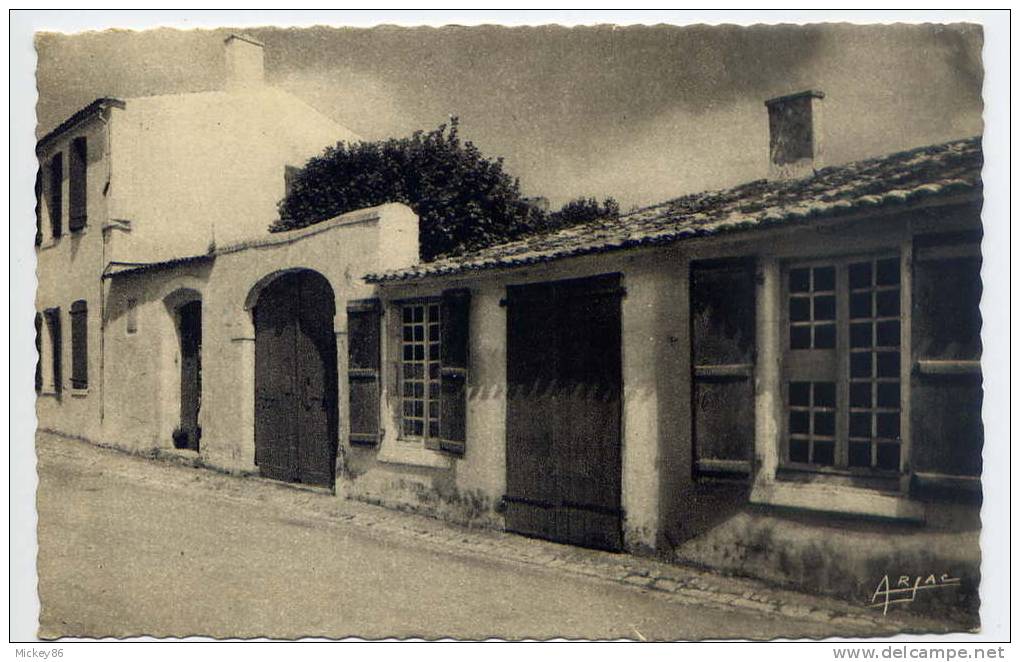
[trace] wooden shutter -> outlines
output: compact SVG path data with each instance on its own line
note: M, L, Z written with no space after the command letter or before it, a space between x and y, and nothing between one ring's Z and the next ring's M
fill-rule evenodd
M50 308L45 311L46 321L49 328L50 341L50 345L52 353L51 360L52 378L54 391L59 394L62 390L62 340L61 317L60 308Z
M441 314L441 332L440 440L428 439L426 446L459 455L464 455L466 443L466 417L467 383L469 361L470 293L467 289L445 290L442 295Z
M692 264L690 278L691 347L693 376L694 468L696 474L745 475L749 473L754 439L754 407L753 374L755 355L755 281L753 261L741 259L696 262Z
M913 371L911 378L911 469L922 482L929 476L978 477L982 466L983 427L981 417L982 395L980 317L981 278L980 235L975 232L917 236L914 243L911 332Z
M42 170L40 166L37 170L34 189L35 195L35 221L36 225L35 234L35 245L38 246L42 244L42 225L41 221L42 211Z
M73 139L70 157L69 202L69 228L72 233L80 230L87 224L87 141L83 136Z
M349 403L350 443L361 445L376 445L381 438L380 416L380 343L381 307L378 299L351 301L347 306Z
M35 367L35 390L37 394L42 390L42 340L41 336L42 330L42 315L36 312L34 321L35 329L35 346L37 354L37 361Z
M73 303L70 310L71 317L72 349L72 374L71 379L73 388L83 389L88 387L87 311L86 301L80 300Z
M63 154L58 152L50 161L49 168L48 213L50 221L51 236L58 239L62 234L63 182Z

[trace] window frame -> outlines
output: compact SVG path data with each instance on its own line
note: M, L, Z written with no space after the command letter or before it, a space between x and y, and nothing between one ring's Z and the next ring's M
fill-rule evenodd
M781 364L780 372L781 412L779 423L780 441L777 477L794 480L812 476L846 477L865 486L882 489L903 490L910 465L909 403L910 391L910 252L909 247L900 244L878 247L868 251L803 258L793 257L779 261L779 314L780 332L778 336ZM852 263L873 262L891 258L898 259L900 323L899 347L900 357L897 373L900 389L899 411L900 445L899 468L894 470L849 465L850 444L849 425L851 411L850 402L850 298L849 267ZM798 378L790 374L791 354L800 350L791 349L790 332L790 270L815 267L835 266L836 326L836 343L832 350L835 354L835 379L836 393L835 408L834 461L832 466L790 461L790 383L796 381L825 381L813 378ZM873 435L871 445L877 444Z
M441 441L442 377L442 298L437 296L405 299L394 301L397 317L397 375L396 384L398 395L398 418L397 441L424 447L429 441ZM420 342L412 338L411 343L420 343L424 344L423 357L423 380L411 380L423 382L422 417L405 414L405 399L409 397L416 402L419 398L405 395L405 371L408 363L418 363L416 359L405 359L404 350L406 341L404 335L405 327L404 310L410 307L423 307L423 338ZM405 432L405 423L408 418L422 421L422 434L418 435ZM436 338L433 340L429 331L430 322L428 318L429 307L435 307L437 318ZM430 357L429 350L434 343L437 353L435 358ZM436 372L434 377L428 374L431 364L435 364ZM434 418L429 415L430 407L434 405L437 413ZM434 384L437 392L434 398L429 393L430 388ZM434 422L435 434L431 434L430 427Z

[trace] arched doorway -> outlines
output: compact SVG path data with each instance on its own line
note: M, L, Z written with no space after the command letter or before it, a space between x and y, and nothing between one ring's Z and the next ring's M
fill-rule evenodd
M335 306L333 290L324 276L309 270L287 272L268 284L259 294L253 313L255 328L255 461L263 475L273 479L317 485L333 486L338 424L336 345L333 327Z
M201 291L188 287L178 287L162 298L167 315L166 320L168 332L160 348L160 391L163 395L160 406L160 429L171 435L174 448L199 451L202 429L200 424L202 400L202 362L203 308Z

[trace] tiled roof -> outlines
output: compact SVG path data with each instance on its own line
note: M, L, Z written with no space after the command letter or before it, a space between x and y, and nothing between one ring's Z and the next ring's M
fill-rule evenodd
M313 225L285 232L267 233L247 240L234 242L220 246L210 246L207 253L196 255L183 256L154 262L131 262L109 261L101 278L106 279L122 276L172 268L203 261L210 261L220 256L255 249L264 248L293 243L341 227L360 224L379 219L383 208L389 205L380 205L375 207L356 210Z
M110 97L100 97L74 113L65 120L59 125L47 133L37 141L36 147L37 151L41 149L47 143L81 121L111 106L123 108L125 104L123 100Z
M365 281L381 283L540 263L566 257L611 251L631 247L667 244L688 238L824 218L832 218L866 209L909 203L933 197L980 192L983 156L979 136L823 169L805 179L781 181L758 180L732 188L688 195L609 219L602 219L551 233L535 235L461 255L397 270L367 275Z
M211 254L181 257L163 261L150 263L130 263L114 261L109 262L104 269L101 279L105 280L128 274L135 275L159 270L170 269L200 262L214 260L215 254Z

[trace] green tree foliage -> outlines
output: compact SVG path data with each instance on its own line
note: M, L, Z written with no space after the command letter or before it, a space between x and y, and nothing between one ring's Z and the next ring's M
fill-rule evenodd
M279 204L280 220L271 227L270 231L283 231L307 226L353 210L394 202L407 204L420 217L420 247L422 259L428 261L444 255L453 255L515 238L545 228L546 214L523 201L517 180L504 173L502 159L487 159L470 141L460 142L457 119L453 118L449 126L443 125L427 133L419 131L407 138L349 144L340 143L313 159L293 178L289 193Z
M549 215L547 226L551 229L559 229L576 225L601 218L619 218L620 206L613 197L606 197L601 204L593 197L580 197L566 203L557 211Z

